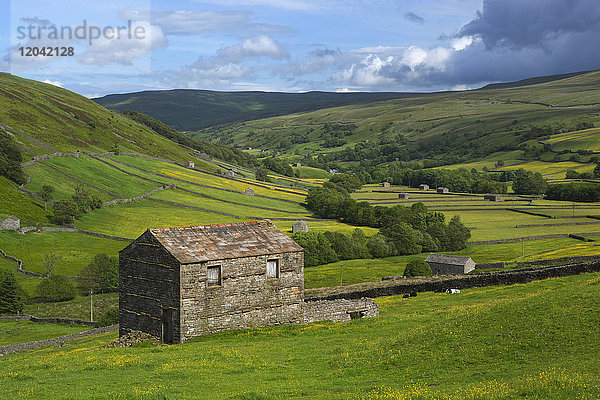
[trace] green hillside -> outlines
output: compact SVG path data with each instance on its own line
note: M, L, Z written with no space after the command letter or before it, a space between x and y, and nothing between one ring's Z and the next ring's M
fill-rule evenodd
M227 124L325 108L335 106L370 102L412 96L407 93L339 93L317 92L300 93L238 92L221 92L202 90L179 90L150 91L122 94L113 94L92 100L105 107L123 112L128 109L145 113L179 130L192 131L211 126Z
M465 289L456 295L428 292L406 300L399 296L377 298L381 316L343 323L319 322L307 325L278 326L225 332L196 338L179 345L153 345L148 343L128 348L107 348L102 346L117 339L117 332L72 341L66 346L53 346L0 357L0 380L3 395L9 398L24 396L40 399L70 398L209 399L261 400L274 399L415 399L492 399L597 399L600 395L599 333L600 273L547 280L518 285ZM29 338L33 333L23 329L22 335Z
M82 96L52 85L25 79L12 75L0 74L0 128L14 138L17 144L30 154L42 155L57 152L73 152L83 150L101 153L117 148L123 152L132 152L157 156L175 160L183 160L189 157L185 148L176 145L145 127L104 108Z
M207 128L192 134L192 136L251 150L258 153L262 150L294 155L297 160L307 156L303 164L309 164L316 155L322 155L325 162L336 163L361 162L374 165L397 160L432 159L434 164L459 164L512 152L519 158L534 159L554 158L556 154L550 152L537 141L552 135L590 128L600 121L600 72L596 71L547 82L528 84L541 81L534 79L512 87L493 87L471 91L427 94L380 102L339 107L282 116L220 127Z

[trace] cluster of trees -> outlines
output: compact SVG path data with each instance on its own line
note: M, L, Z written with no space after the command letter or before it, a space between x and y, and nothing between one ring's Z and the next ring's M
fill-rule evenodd
M416 203L408 207L401 205L391 207L373 206L366 202L358 202L350 197L349 193L360 186L360 181L356 176L346 175L339 175L325 183L323 187L311 189L307 197L308 208L321 218L333 218L352 225L378 227L380 232L367 240L362 234L356 232L350 237L343 238L341 233L299 233L295 237L300 245L304 247L307 255L306 266L317 265L347 258L382 257L397 255L417 254L421 252L454 251L463 249L471 235L469 229L464 226L457 216L446 223L444 214L437 212L430 212L423 203Z
M95 256L93 260L81 271L80 275L81 279L76 284L74 280L63 276L57 275L52 273L53 265L59 259L52 254L46 256L45 261L48 277L40 282L34 291L34 300L41 302L52 302L67 301L75 298L79 290L81 293L86 294L93 290L94 293L98 293L113 292L118 290L118 260L103 253L102 253Z
M594 183L578 183L557 184L549 185L546 194L547 198L551 200L555 200L579 202L596 202L600 201L600 184Z
M76 219L80 218L85 213L98 208L102 207L102 200L91 192L88 187L82 184L76 186L71 199L63 200L59 200L54 203L52 222L62 225L63 224L70 224ZM39 195L46 201L50 198L54 188L45 185Z
M26 177L21 167L22 157L19 149L13 141L11 137L4 132L0 132L0 176L3 176L12 181L19 184L23 184L26 180Z
M122 113L129 118L151 129L158 134L171 140L222 160L236 164L252 168L258 164L257 159L253 156L238 149L235 149L227 146L215 144L202 140L192 138L170 127L162 122L157 120L146 114L131 110L126 110Z
M293 168L287 162L271 157L262 160L262 165L267 169L282 175L293 177L294 173Z
M541 194L545 193L548 187L547 183L544 177L538 172L536 173L522 169L518 169L520 170L514 171L514 175L512 188L515 193L520 194Z

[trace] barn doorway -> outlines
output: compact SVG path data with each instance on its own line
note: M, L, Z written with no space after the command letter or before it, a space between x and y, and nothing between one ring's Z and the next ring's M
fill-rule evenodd
M162 341L167 344L174 344L173 325L173 310L168 308L162 308Z

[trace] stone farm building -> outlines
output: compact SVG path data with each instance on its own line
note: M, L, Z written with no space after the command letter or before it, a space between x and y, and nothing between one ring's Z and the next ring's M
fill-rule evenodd
M497 202L502 201L502 196L498 194L485 194L484 196L484 200L487 200Z
M390 182L385 181L385 182L382 183L382 187L390 187Z
M307 222L303 221L298 221L292 225L292 233L301 232L307 232L309 231L309 227Z
M399 193L398 196L399 199L409 199L410 197L409 193Z
M250 196L254 196L255 194L254 189L250 188L246 188L244 194Z
M437 193L443 194L447 194L449 193L449 189L445 187L438 187L437 189Z
M423 191L429 190L429 185L425 184L421 184L420 186L419 184L419 190L425 190Z
M304 301L303 249L269 221L195 227L149 229L119 253L119 312L120 336L132 331L145 332L167 343L177 343L199 335L225 330L284 324L299 324L325 319L344 322L354 316L378 316L378 306L371 299Z
M461 256L438 254L431 253L425 260L430 266L433 275L463 275L475 269L475 262L469 257L465 256Z

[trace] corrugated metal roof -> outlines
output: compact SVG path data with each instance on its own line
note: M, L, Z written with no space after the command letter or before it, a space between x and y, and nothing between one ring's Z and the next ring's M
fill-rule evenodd
M427 257L425 261L428 262L441 263L443 264L458 265L464 266L470 260L472 261L470 257L466 256L446 255L442 254L438 254L432 253Z
M290 252L303 251L301 247L269 221L256 221L241 223L174 228L147 229L180 263L184 264L208 261Z

